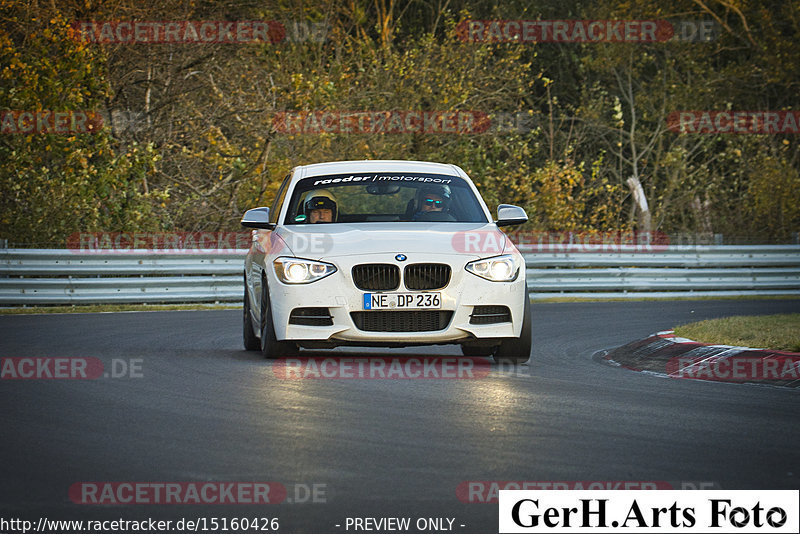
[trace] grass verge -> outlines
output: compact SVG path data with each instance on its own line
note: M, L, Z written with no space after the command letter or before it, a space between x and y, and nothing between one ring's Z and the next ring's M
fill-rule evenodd
M707 320L675 327L675 335L703 343L742 346L794 352L800 352L800 313L760 316L741 316Z

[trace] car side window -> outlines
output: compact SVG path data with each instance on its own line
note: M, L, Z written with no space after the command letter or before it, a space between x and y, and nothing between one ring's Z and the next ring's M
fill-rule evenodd
M277 224L280 210L287 191L288 187L291 177L291 173L284 178L283 182L280 187L272 206L270 209L269 222Z

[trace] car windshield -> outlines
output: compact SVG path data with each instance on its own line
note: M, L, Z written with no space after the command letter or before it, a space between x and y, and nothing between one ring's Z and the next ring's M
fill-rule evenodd
M413 173L409 174L395 173L389 174L371 173L318 176L304 179L298 182L292 195L284 224L397 222L488 222L485 214L468 183L458 176Z

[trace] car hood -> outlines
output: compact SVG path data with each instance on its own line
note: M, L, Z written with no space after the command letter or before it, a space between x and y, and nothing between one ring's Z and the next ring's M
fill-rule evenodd
M478 257L488 257L517 250L504 233L500 231L494 223L461 223L394 222L390 223L374 223L306 225L281 226L271 234L272 250L279 253L311 259L322 259L353 255L387 253L418 254L463 254Z

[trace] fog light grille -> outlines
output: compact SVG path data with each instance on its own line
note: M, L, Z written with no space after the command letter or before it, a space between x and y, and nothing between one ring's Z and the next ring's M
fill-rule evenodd
M511 322L511 316L509 308L505 306L475 306L471 315L470 316L470 324L491 324L507 322Z
M322 307L307 307L303 308L296 308L292 310L289 320L289 324L312 326L329 326L333 325L333 320L329 312L328 308Z

